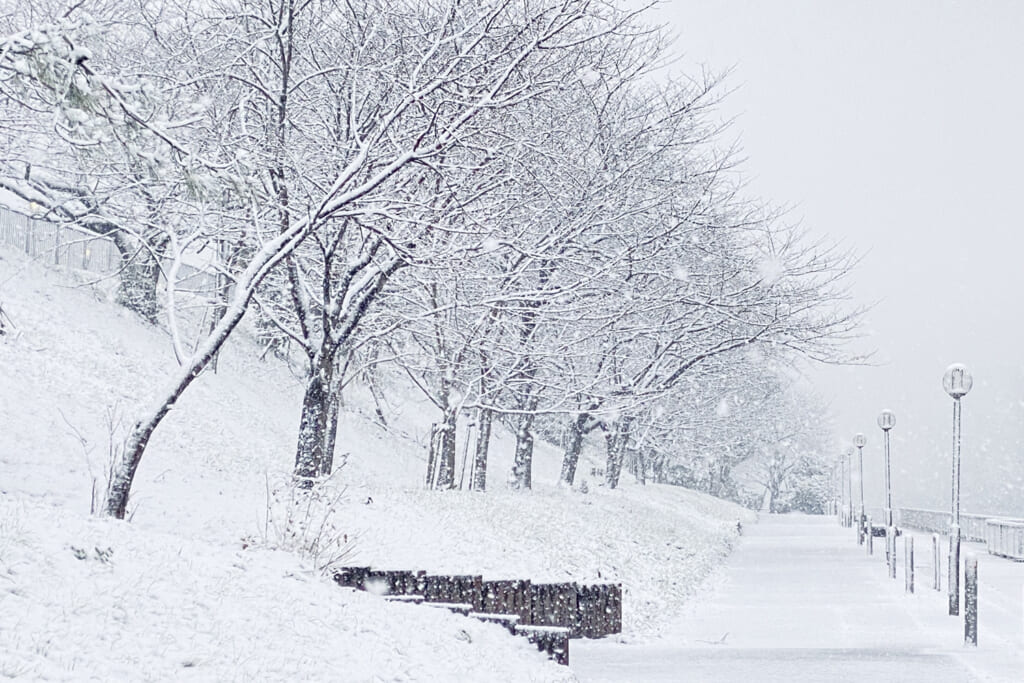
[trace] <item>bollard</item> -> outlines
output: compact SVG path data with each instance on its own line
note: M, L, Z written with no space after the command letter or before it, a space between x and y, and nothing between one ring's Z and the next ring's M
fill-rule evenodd
M890 550L890 545L891 535L889 527L885 528L884 544L885 554L886 570L888 574L892 566L892 561L893 559Z
M909 593L914 593L914 538L908 534L905 534L905 590Z
M948 565L948 609L949 615L954 616L959 615L960 568L960 528L956 525L952 525L950 535Z
M889 524L886 529L886 540L889 575L891 579L896 579L896 548L897 546L896 541L895 528Z
M965 644L977 646L977 620L978 616L977 589L977 581L978 563L976 555L968 554L965 560L964 595L965 631L964 630Z
M933 533L932 537L933 547L933 586L935 591L941 591L941 553L939 537L937 533Z
M869 516L866 521L867 537L867 551L868 555L873 555L873 537L874 537L871 517Z

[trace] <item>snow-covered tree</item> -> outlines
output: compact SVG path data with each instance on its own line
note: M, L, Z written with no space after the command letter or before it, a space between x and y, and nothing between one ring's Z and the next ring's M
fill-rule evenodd
M342 281L324 294L322 322L300 428L296 473L304 479L315 475L322 465L323 402L335 353L390 274L417 255L397 227L429 224L434 205L420 206L419 182L447 176L443 164L453 148L470 149L478 114L515 106L560 83L564 57L589 41L618 30L627 17L602 4L583 1L450 3L432 4L383 2L358 5L267 0L259 3L210 2L198 7L170 3L145 6L156 49L166 50L182 60L172 82L150 97L157 105L172 97L207 92L216 105L175 127L143 115L123 87L89 68L81 74L94 90L104 89L99 116L134 120L182 171L176 187L183 196L196 195L189 208L206 219L183 235L170 226L169 237L190 245L226 227L244 232L253 249L236 273L232 297L219 323L190 350L176 342L181 369L132 427L109 489L108 513L123 518L133 477L152 432L238 323L261 280L314 233L326 244L337 244L352 231L359 233L358 247L339 257ZM205 128L212 134L189 145L177 128Z

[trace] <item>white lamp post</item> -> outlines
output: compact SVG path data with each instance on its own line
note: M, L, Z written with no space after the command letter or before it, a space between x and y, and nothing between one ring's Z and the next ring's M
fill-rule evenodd
M878 425L883 430L884 438L884 458L886 499L885 522L886 526L892 526L893 522L892 504L890 446L890 431L895 424L895 416L892 410L887 409L882 411L878 417Z
M838 514L841 527L846 525L846 521L845 517L846 511L846 478L847 474L846 457L846 453L840 453L839 458L839 468L840 472L839 483L839 507Z
M887 559L891 578L895 578L895 553L896 545L893 524L890 443L890 430L895 426L895 416L892 410L886 409L879 414L877 421L884 434L884 468L886 496L886 505L884 514L886 527L887 549L886 547Z
M846 515L847 521L847 526L852 526L853 522L853 481L852 483L853 456L852 449L847 449L845 456L845 460L847 464L847 493L846 497L847 503Z
M950 533L949 574L949 615L959 615L959 569L960 547L960 454L961 410L960 399L969 392L973 384L973 378L964 365L957 363L947 368L943 377L943 389L954 399L953 410L953 453L952 476L952 515Z
M866 436L862 433L858 433L854 436L853 443L858 448L859 480L859 500L858 529L858 543L863 545L865 534L865 521L863 461L863 448L866 444Z

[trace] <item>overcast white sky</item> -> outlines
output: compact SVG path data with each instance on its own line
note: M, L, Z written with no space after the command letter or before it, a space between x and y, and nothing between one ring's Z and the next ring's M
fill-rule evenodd
M821 393L833 403L841 436L867 433L868 504L880 503L881 433L874 420L883 407L897 412L893 446L894 504L949 508L952 401L941 391L941 374L951 362L965 362L975 375L975 388L964 401L963 511L1024 515L1024 366L1021 362L1024 265L1021 261L1021 161L1024 157L1024 3L926 1L666 0L656 14L678 34L679 70L702 62L715 70L734 69L726 84L736 90L723 102L723 117L737 117L732 132L742 143L752 192L792 208L792 219L865 255L855 276L854 293L860 302L878 302L868 318L866 346L877 350L878 367L833 369L814 373Z

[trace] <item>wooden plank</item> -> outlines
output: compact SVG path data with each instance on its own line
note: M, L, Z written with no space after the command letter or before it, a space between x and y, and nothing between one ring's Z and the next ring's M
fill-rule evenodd
M344 567L334 571L333 577L334 581L340 586L353 588L361 590L365 590L365 579L372 569L369 567Z
M569 629L563 627L524 625L515 626L515 633L526 637L529 641L537 646L540 651L547 653L549 657L562 665L569 666Z
M510 633L515 634L515 627L518 625L519 619L518 615L508 614L487 613L477 612L471 612L468 616L486 622L499 624L507 629Z

